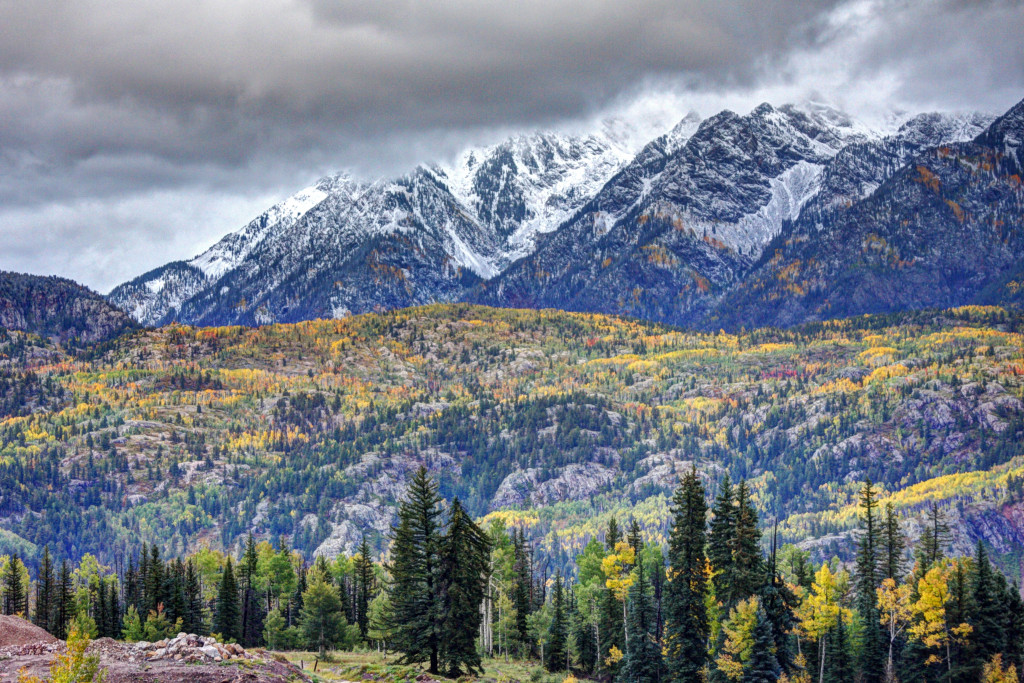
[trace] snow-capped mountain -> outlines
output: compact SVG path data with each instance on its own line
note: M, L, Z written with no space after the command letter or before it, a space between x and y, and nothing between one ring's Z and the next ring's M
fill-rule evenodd
M704 121L692 113L643 145L643 128L621 120L606 121L592 134L539 133L514 137L495 145L467 150L450 163L422 165L403 177L362 183L344 174L328 177L277 205L192 260L167 264L115 289L108 297L145 325L178 321L201 324L286 322L437 302L465 300L492 304L617 313L693 325L741 324L759 317L721 308L800 242L803 258L819 263L832 255L815 252L830 240L815 237L895 181L922 155L989 135L998 137L1002 156L1015 158L1021 137L1012 116L1000 118L998 136L989 126L993 117L972 113L901 116L880 127L871 127L827 105L808 103L775 107L764 103L743 116L726 110ZM789 283L768 304L799 295L801 286ZM805 313L780 319L788 323L822 315L802 309Z
M485 303L542 306L624 313L678 321L690 316L693 310L744 273L766 245L818 190L823 167L846 146L881 136L830 107L815 106L775 108L764 103L743 117L727 110L702 122L693 135L674 147L656 140L602 188L597 195L534 252L473 292L473 299Z
M116 288L109 298L143 323L153 325L176 320L206 324L231 322L258 323L333 316L427 302L455 300L476 280L492 278L517 259L533 252L538 236L553 231L599 190L609 177L634 157L645 129L614 118L604 121L597 132L581 136L547 133L517 136L492 146L464 151L453 163L420 166L404 177L362 184L345 175L331 176L287 199L190 261L170 263ZM691 114L664 137L676 146L696 129L697 117Z
M786 325L865 313L878 313L979 303L1021 306L1024 296L1019 284L1024 274L1024 189L1021 182L1021 165L1012 151L1024 136L1024 101L994 122L987 116L917 117L901 128L898 134L858 153L860 160L873 159L892 172L882 179L863 173L864 164L837 157L829 177L842 179L835 194L803 212L771 245L772 257L764 259L717 303L706 320L708 326Z

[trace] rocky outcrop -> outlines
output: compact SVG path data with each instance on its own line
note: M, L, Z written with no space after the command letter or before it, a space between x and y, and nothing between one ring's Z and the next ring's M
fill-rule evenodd
M615 479L615 472L606 466L596 463L574 463L552 472L538 468L532 468L512 473L505 478L492 499L491 509L514 508L526 505L534 506L547 505L559 502L584 499L606 488Z

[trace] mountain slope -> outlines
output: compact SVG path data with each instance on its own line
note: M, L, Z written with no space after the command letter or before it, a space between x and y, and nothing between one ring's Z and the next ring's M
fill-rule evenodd
M1024 254L1024 190L1016 151L1024 131L1023 102L995 121L973 141L938 146L919 152L868 196L849 205L835 203L804 212L776 241L757 268L722 300L707 325L786 325L858 314L961 305L983 300L1012 302L990 289L992 284L1019 270Z
M46 543L61 558L93 553L112 563L128 537L156 543L162 550L234 546L250 532L311 554L351 552L364 535L378 548L394 520L394 506L418 466L427 465L447 497L457 495L472 513L522 527L556 568L563 568L613 516L638 519L648 539L663 542L669 517L667 496L694 463L710 487L725 473L748 481L759 508L777 514L785 541L816 543L819 558L849 554L850 505L864 476L873 479L896 505L907 529L932 500L956 517L956 546L969 549L979 537L1009 558L1024 534L1019 482L1024 480L1024 317L999 309L969 309L858 318L788 330L756 330L739 334L697 333L601 315L436 305L334 320L247 328L167 327L124 337L86 361L57 357L42 368L31 358L6 364L0 397L0 554L16 547L35 557ZM0 351L14 358L10 342L0 339Z
M532 251L537 237L554 229L588 199L610 175L632 157L638 131L626 122L608 120L598 133L579 137L551 134L522 135L491 147L466 151L452 165L421 166L402 178L360 184L343 175L327 178L267 211L242 230L228 236L192 261L168 264L119 287L109 294L112 301L132 311L138 320L153 325L178 320L208 324L235 322L247 324L307 319L456 299L481 278L493 277L515 259ZM686 127L673 131L675 139L685 134Z
M499 306L542 307L621 314L691 326L791 324L838 315L981 302L1014 304L1024 273L1013 268L1017 242L1004 244L1003 254L985 261L991 276L980 273L964 286L944 283L959 276L964 245L987 249L999 235L967 235L933 212L932 197L906 191L868 208L870 199L895 183L907 184L906 167L932 150L964 144L984 132L993 119L981 114L921 114L886 135L822 104L775 107L765 103L744 116L726 111L703 121L692 114L633 154L638 132L623 122L607 122L599 132L579 137L541 133L466 152L450 165L421 166L403 177L364 184L343 175L328 177L275 207L191 261L170 263L113 290L110 300L150 326L177 321L199 324L290 322L437 302L468 301ZM856 245L839 242L870 239L863 226L881 221L871 235L902 246L898 262L916 264L899 292L900 278L890 273L872 286L847 279L847 271L864 273ZM881 216L889 209L903 211L900 218ZM1017 148L1008 143L1003 155L1011 158ZM818 271L798 274L810 262ZM1004 129L1014 129L1013 120L1001 120ZM804 284L818 292L807 299Z
M105 341L137 327L136 323L126 314L109 303L100 295L79 284L63 278L38 276L0 271L0 328L29 332L64 343L78 344Z
M717 292L727 287L748 269L752 257L781 229L783 219L795 218L803 204L815 191L822 166L847 144L867 138L867 133L836 111L818 108L772 107L765 103L744 117L725 111L703 122L693 136L676 149L665 149L655 142L605 185L595 198L530 255L472 294L471 299L494 305L552 306L572 310L624 313L658 320L685 321Z

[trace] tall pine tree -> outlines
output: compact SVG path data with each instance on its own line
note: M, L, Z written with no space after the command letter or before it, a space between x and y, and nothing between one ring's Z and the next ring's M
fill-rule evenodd
M214 618L214 631L220 634L223 638L237 642L241 639L241 620L238 589L231 558L228 557L221 577L216 600L216 610Z
M482 673L480 654L476 646L482 616L480 608L485 592L491 545L490 538L475 523L457 498L452 502L447 531L441 541L440 560L441 609L443 617L441 628L442 636L441 665L448 676L457 677L464 673Z
M33 623L52 634L55 628L54 609L56 597L56 578L48 544L44 549L39 569L36 588L36 603Z
M356 591L355 609L356 619L360 632L361 637L366 640L369 627L369 606L373 599L375 590L375 583L369 546L365 534L361 541L360 548L354 564L354 572Z
M669 578L664 588L664 606L666 667L671 680L686 683L703 681L702 672L707 662L707 643L710 632L706 602L707 592L706 519L707 507L704 489L693 467L683 478L673 498L673 525L670 533L668 546Z
M878 513L878 501L872 482L868 478L860 491L861 528L859 533L855 567L856 585L856 607L861 619L861 627L859 636L858 659L859 679L865 683L878 683L883 679L885 666L884 641L877 605L877 589L881 583L882 529Z
M548 631L547 646L545 650L545 668L549 671L556 672L566 670L568 665L567 622L563 583L560 575L556 575L552 594L551 609L551 621Z
M439 599L440 579L440 499L436 487L424 468L420 468L412 480L406 500L398 508L398 523L393 532L390 573L392 578L391 594L393 613L393 646L400 652L404 663L429 662L429 673L436 675L440 674L443 616Z
M14 552L8 560L2 580L4 591L2 608L5 615L27 614L27 597L22 580L22 574L24 567L18 555Z
M735 501L730 479L727 472L721 482L712 510L712 518L708 535L707 555L714 573L712 582L717 599L724 602L728 582L731 576L733 563L731 546L735 527Z

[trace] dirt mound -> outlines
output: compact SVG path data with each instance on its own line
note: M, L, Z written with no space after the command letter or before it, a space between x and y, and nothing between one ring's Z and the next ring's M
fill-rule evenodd
M175 638L152 643L125 643L102 637L89 643L88 654L99 658L100 669L104 670L106 683L259 683L311 683L311 679L293 665L261 650L247 651L238 646L216 643L213 639L182 633ZM65 644L50 637L50 642L35 641L22 645L0 646L0 683L15 682L21 670L32 675L45 677L56 655L64 651ZM0 640L8 636L7 622L0 621ZM20 619L16 621L20 631L23 627L36 628Z
M19 617L0 615L0 647L57 643L57 639L44 630Z

